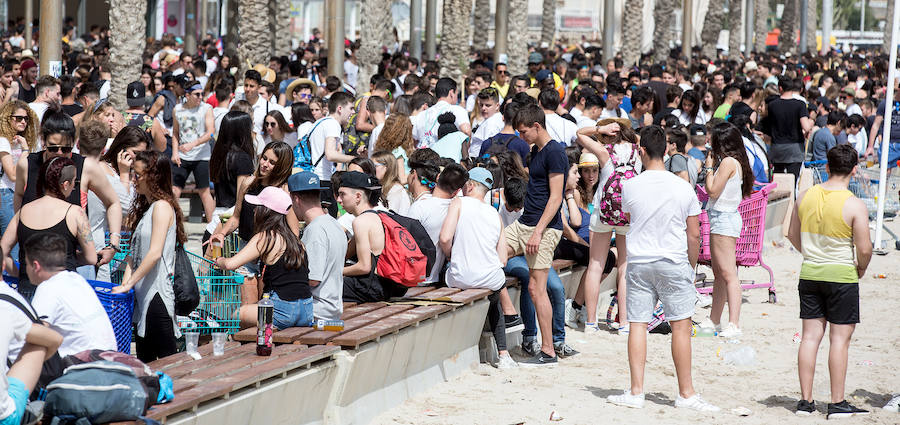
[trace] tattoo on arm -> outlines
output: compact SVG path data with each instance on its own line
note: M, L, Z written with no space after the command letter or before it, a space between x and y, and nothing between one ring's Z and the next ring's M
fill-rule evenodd
M88 219L83 209L79 209L78 230L78 234L81 239L85 242L93 242L91 231Z

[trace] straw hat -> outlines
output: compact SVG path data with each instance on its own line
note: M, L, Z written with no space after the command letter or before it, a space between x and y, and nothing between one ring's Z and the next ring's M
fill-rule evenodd
M596 126L603 126L612 123L617 123L624 127L631 128L631 121L627 118L606 118L598 121Z
M272 83L275 81L276 75L275 71L268 67L262 64L256 64L252 69L258 72L261 76L262 80Z
M580 156L578 166L578 168L599 167L599 162L597 157L593 153L587 152L583 152Z
M305 78L297 78L289 84L286 88L285 92L287 100L292 100L294 91L298 90L302 87L309 87L313 95L315 95L316 89L316 85L312 80Z

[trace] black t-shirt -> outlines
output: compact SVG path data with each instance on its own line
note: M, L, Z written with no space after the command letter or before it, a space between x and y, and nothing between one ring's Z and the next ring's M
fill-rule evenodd
M554 216L546 228L562 230L562 225L559 212L561 204L553 206L548 205L550 194L549 180L551 174L562 174L564 179L563 184L563 190L569 167L564 144L551 140L540 151L535 145L531 151L531 158L528 164L529 172L529 180L524 201L523 213L519 220L523 224L527 226L536 226L546 208L554 208Z
M235 205L236 201L237 185L237 176L250 176L254 173L253 159L246 152L232 151L226 155L226 164L221 181L216 183L214 187L216 198L216 207L229 208Z
M62 110L67 116L72 117L80 113L84 110L82 106L76 103L75 104L61 105Z
M18 99L26 103L30 103L36 101L36 88L33 84L30 90L25 89L21 82L17 82L18 85L19 83Z
M732 116L744 115L749 118L754 111L749 105L741 101L733 104L728 114Z
M653 117L653 125L661 125L662 119L672 114L672 113L676 108L667 106L663 108L657 113Z
M764 132L772 138L771 157L773 163L789 163L802 162L804 154L803 144L804 140L801 122L801 118L809 116L806 104L802 101L795 99L783 99L779 98L769 103L768 108L769 112L764 124Z

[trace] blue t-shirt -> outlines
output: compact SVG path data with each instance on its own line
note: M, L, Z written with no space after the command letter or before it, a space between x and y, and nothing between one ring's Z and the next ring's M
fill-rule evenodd
M559 212L561 204L553 206L548 205L550 195L549 180L551 174L562 174L564 179L562 188L564 188L568 172L568 161L563 144L551 140L539 151L536 146L531 149L531 160L528 165L529 173L529 179L524 204L523 213L518 221L527 226L536 226L546 208L555 208L553 217L546 228L563 230Z
M693 147L687 151L688 155L701 161L705 161L706 159L706 153L703 151L695 147Z
M494 141L505 142L508 140L507 149L516 153L519 154L522 164L526 164L526 159L529 151L529 147L527 143L515 134L510 134L498 133L498 134L482 142L481 149L479 153L479 157L484 157L487 153Z
M812 161L827 160L827 151L836 145L836 138L827 127L820 129L814 133L812 140Z

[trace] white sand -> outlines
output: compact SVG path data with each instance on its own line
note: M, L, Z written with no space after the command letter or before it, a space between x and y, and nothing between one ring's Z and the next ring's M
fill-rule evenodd
M820 413L810 418L797 418L793 412L799 397L796 357L799 344L792 342L793 335L800 330L797 278L801 261L800 254L787 247L773 247L769 244L763 257L775 271L778 304L768 304L766 289L745 290L741 318L744 335L738 344L730 344L720 338L693 338L693 372L695 389L707 400L723 408L717 415L673 408L677 388L667 335L649 335L645 388L648 403L640 410L609 405L604 398L629 386L626 338L611 334L590 335L567 328L567 342L582 353L548 369L498 370L486 365L437 386L378 416L373 424L521 424L680 423L690 422L759 424L824 423L825 405L830 399L826 337L819 351L813 394ZM872 415L852 418L845 423L900 423L900 414L881 411L892 392L900 392L900 374L896 357L900 351L900 328L897 324L900 301L896 284L900 282L900 251L893 251L893 241L889 241L891 252L886 256L875 256L864 279L860 281L861 319L850 346L846 396L852 404L872 411ZM717 352L725 353L747 344L757 352L755 366L739 367L725 365ZM762 268L740 269L740 278L761 281L768 276ZM742 418L729 411L738 407L750 409L750 417ZM707 309L698 309L694 319L700 321L710 313ZM551 411L562 417L561 421L549 421ZM900 223L888 223L893 230L900 230ZM872 278L876 274L886 274L886 279Z

